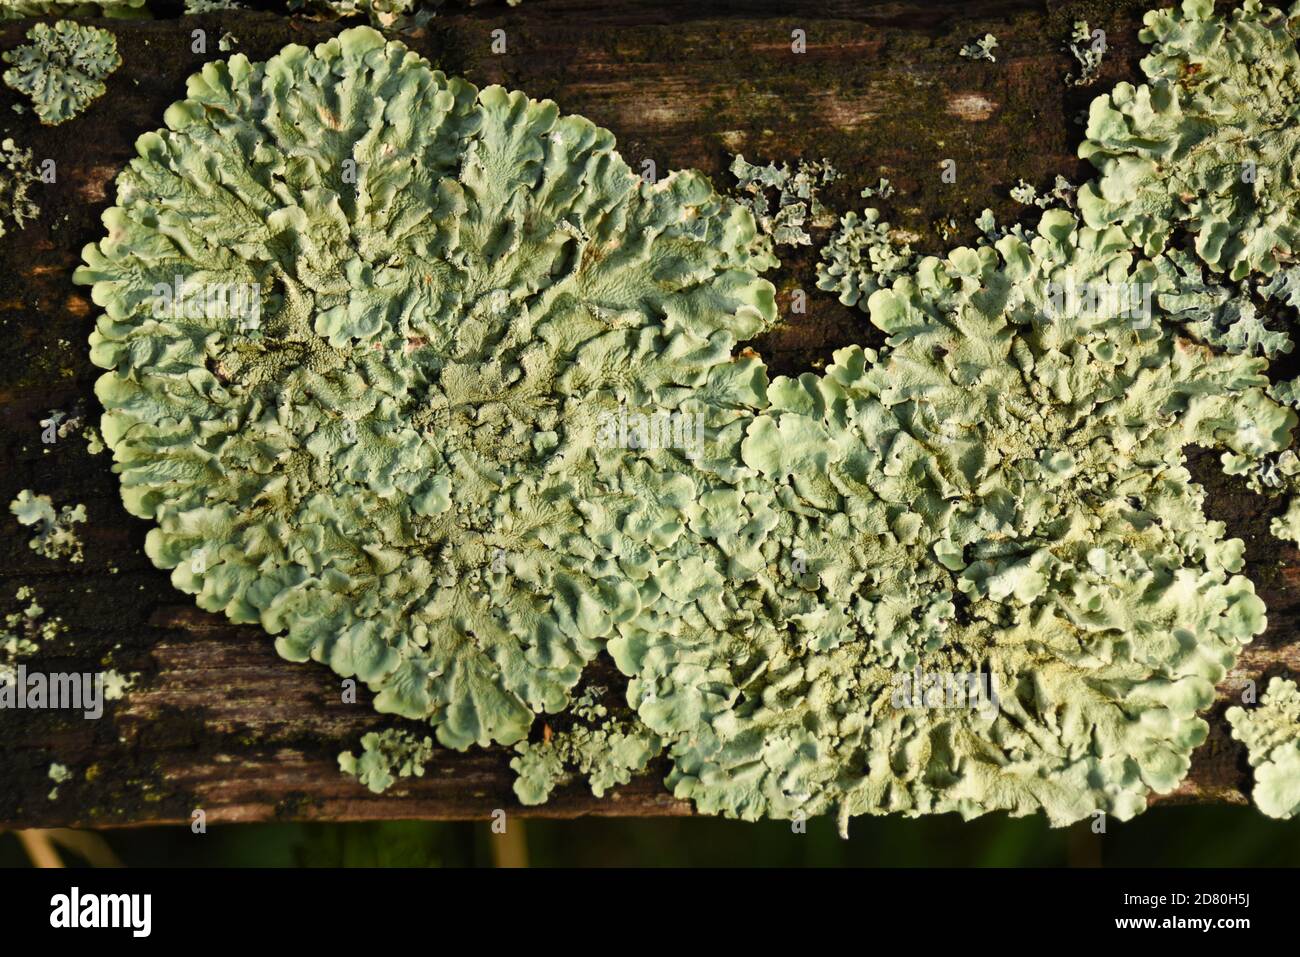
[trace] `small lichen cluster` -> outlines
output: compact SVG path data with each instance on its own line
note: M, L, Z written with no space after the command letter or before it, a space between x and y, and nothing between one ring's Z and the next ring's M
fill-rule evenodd
M83 547L74 526L86 521L85 505L65 505L56 510L50 497L23 489L10 505L10 511L20 524L34 528L36 534L28 544L37 554L53 560L64 559L74 563L83 561Z
M399 778L423 776L426 764L432 759L434 743L430 737L419 737L407 731L396 729L385 729L378 732L367 733L361 738L362 753L358 756L349 751L338 755L339 768L343 773L352 776L374 793L383 793Z
M748 163L742 154L735 154L729 170L737 181L737 189L745 206L750 209L761 233L771 238L774 245L811 245L812 239L807 230L809 226L829 226L834 220L830 212L821 202L818 195L821 189L839 179L841 174L825 160L814 162L799 160L793 169L787 164L770 163L763 166Z
M41 180L33 167L31 149L19 149L12 138L5 138L0 144L0 236L6 235L6 222L21 230L38 215L40 210L33 197L33 187Z
M106 30L62 20L52 24L38 23L26 34L30 43L4 53L3 61L12 66L4 72L4 81L7 86L30 97L41 123L56 125L72 119L107 91L103 81L121 64L114 35Z
M998 42L994 34L987 34L963 46L959 51L961 57L976 60L986 60L990 62L996 62L996 58L992 51L997 48Z
M1074 57L1078 64L1079 74L1069 73L1065 80L1073 86L1086 86L1094 82L1097 78L1106 48L1104 33L1099 30L1094 32L1087 21L1080 20L1074 23L1071 36L1065 47Z
M568 711L575 723L565 731L553 732L548 727L541 741L522 742L515 747L517 756L511 759L511 767L517 774L513 789L522 804L531 805L543 804L557 785L568 782L575 773L586 778L594 796L601 797L612 787L629 782L633 774L644 770L652 759L662 751L665 742L634 718L630 720L610 717L607 707L598 701L608 690L597 685L575 700Z
M817 288L836 293L840 302L846 305L864 305L871 294L911 268L916 258L908 244L892 238L890 224L882 219L879 209L867 208L861 217L851 210L842 217L836 230L822 249L817 269Z
M61 618L45 616L45 610L37 601L34 590L29 586L20 586L15 593L15 600L26 605L21 610L7 613L0 628L0 682L11 681L20 661L39 652L43 643L52 640L65 630Z
M1033 205L1042 208L1047 208L1057 205L1074 209L1077 189L1067 178L1058 174L1055 178L1052 189L1041 197L1034 186L1022 179L1010 190L1010 198L1023 205Z
M1257 707L1247 709L1237 706L1228 709L1226 716L1232 728L1233 737L1247 746L1249 764L1255 769L1252 797L1257 807L1270 817L1289 819L1300 810L1300 691L1294 681L1280 677L1273 677Z

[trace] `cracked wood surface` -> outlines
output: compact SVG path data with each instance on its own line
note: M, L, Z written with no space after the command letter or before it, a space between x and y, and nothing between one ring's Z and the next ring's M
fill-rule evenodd
M242 11L173 20L99 23L116 32L124 62L88 113L59 128L41 128L7 88L0 91L3 133L57 164L58 180L40 190L40 220L0 240L0 330L9 353L0 368L0 499L7 504L22 487L88 508L84 564L37 558L8 514L0 524L0 612L15 610L14 590L25 583L68 630L33 662L47 672L112 668L138 675L133 688L96 722L52 712L0 711L0 825L37 826L188 823L193 809L204 808L208 823L286 819L348 820L392 818L487 819L495 808L536 816L688 814L663 786L663 764L598 801L580 783L559 789L541 808L522 809L512 797L508 749L437 750L424 775L376 796L337 770L336 755L391 721L373 712L363 687L357 704L343 704L339 679L322 666L282 662L264 632L199 611L142 554L146 525L124 514L107 453L89 456L79 435L43 446L38 422L53 408L99 416L85 343L96 309L70 278L82 246L102 235L98 220L137 135L160 125L164 107L184 94L184 78L217 53L216 37L229 30L252 59L263 59L287 42L315 43L342 26ZM408 42L448 72L523 89L610 128L632 166L652 158L659 170L701 167L723 188L730 151L758 160L826 157L848 175L825 196L837 212L861 207L859 189L887 175L900 191L881 208L927 252L976 237L973 218L988 205L1002 222L1028 216L1006 193L1020 177L1044 188L1058 171L1079 182L1089 171L1073 155L1082 130L1073 119L1100 90L1137 74L1137 27L1144 4L849 2L794 3L614 0L528 0L521 7L487 6L440 16ZM1192 464L1209 489L1209 512L1247 541L1248 571L1269 607L1269 630L1244 654L1209 715L1212 731L1181 788L1158 801L1246 803L1250 776L1243 750L1228 736L1222 713L1243 682L1300 667L1295 631L1300 611L1300 555L1267 537L1268 518L1281 509L1217 475L1212 456L1200 455ZM800 250L774 275L784 307L796 287L810 290L807 315L796 315L755 345L778 374L819 368L843 344L875 341L864 316L814 289L815 256ZM1106 30L1110 47L1097 84L1081 90L1064 85L1073 60L1061 48L1076 16ZM957 48L987 31L999 36L997 64L961 59ZM15 46L31 21L0 25L0 50ZM617 685L620 679L604 658L593 664L589 683ZM51 761L73 772L51 800ZM942 160L957 161L958 184L940 182ZM491 32L506 30L507 53L491 54ZM192 53L194 29L205 29L209 53ZM806 31L807 53L790 51L794 29Z

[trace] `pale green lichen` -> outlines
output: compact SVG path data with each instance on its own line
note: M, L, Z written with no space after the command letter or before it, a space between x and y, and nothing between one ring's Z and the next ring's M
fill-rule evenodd
M147 18L149 14L145 0L0 0L0 19L14 19L45 16L85 17L98 16L113 18Z
M846 305L864 305L871 294L911 268L916 257L907 243L896 241L891 235L890 224L882 220L879 209L867 208L861 217L851 211L843 216L837 229L823 248L817 270L817 288L836 293L840 302Z
M890 337L883 354L843 349L825 375L767 381L759 364L744 359L700 393L716 435L677 510L696 538L659 551L676 575L648 612L619 625L609 651L631 680L629 698L648 727L670 740L670 786L708 812L750 819L838 812L841 822L862 813L1043 812L1058 825L1101 811L1126 819L1143 809L1148 792L1174 789L1208 728L1199 715L1244 643L1264 628L1263 606L1240 571L1243 546L1202 514L1203 495L1183 466L1188 444L1281 448L1296 417L1267 398L1262 359L1214 354L1164 327L1107 307L1085 316L1056 305L1056 284L1143 283L1155 278L1150 263L1135 263L1121 231L1081 228L1067 211L1052 210L1031 237L925 259L869 298L871 321ZM995 710L896 705L897 678L916 670L922 677L981 676L1000 700Z
M575 773L586 777L593 795L600 798L612 787L629 782L633 774L641 771L663 750L664 741L635 719L627 720L609 717L607 708L598 702L607 690L598 686L576 699L569 710L576 722L566 730L547 734L538 742L522 742L515 747L516 755L510 763L517 775L513 789L522 804L531 805L543 804L557 785L568 782Z
M1246 744L1249 763L1255 770L1252 798L1257 807L1269 817L1288 819L1300 811L1300 691L1294 681L1273 676L1257 707L1247 709L1237 706L1227 709L1226 716L1232 728L1233 737Z
M145 551L205 608L265 626L291 661L314 659L370 685L380 711L431 721L448 747L523 740L537 712L556 712L617 621L635 614L645 600L623 570L681 531L662 526L657 496L680 494L645 463L633 464L606 427L621 417L665 416L728 357L735 341L765 330L775 319L774 289L755 274L771 265L748 212L719 198L698 173L676 173L650 186L626 166L607 131L521 94L446 78L418 56L368 28L354 28L313 49L289 45L264 65L238 55L206 66L166 115L168 128L143 135L104 220L109 237L87 248L77 277L105 310L91 339L93 362L108 370L95 389L106 410L101 424L130 513L156 522ZM583 515L589 501L610 498L627 504L622 556L593 560L604 544ZM256 317L213 306L212 285L260 290ZM680 462L681 449L655 449L635 454Z
M386 729L379 732L369 732L361 738L362 752L360 756L347 751L338 756L339 769L344 773L357 778L360 783L375 793L383 793L399 778L423 776L426 764L432 759L434 744L430 737L418 737L404 730Z
M1079 74L1069 73L1065 81L1074 86L1087 86L1096 80L1106 48L1105 37L1103 31L1096 31L1096 36L1087 21L1081 20L1074 23L1071 36L1065 47L1074 57L1078 64Z
M62 634L65 629L62 619L55 617L46 617L45 610L36 599L34 590L29 586L20 586L14 595L17 602L27 604L18 611L7 613L0 628L0 681L11 680L20 661L37 653L43 644Z
M19 149L12 138L5 138L0 144L0 236L6 235L6 222L21 229L38 215L40 210L32 195L33 187L41 180L33 167L31 149Z
M825 160L814 162L800 160L793 169L787 164L770 163L764 166L748 163L742 154L735 154L729 170L735 178L742 202L750 209L761 233L770 237L774 245L811 245L812 239L806 229L811 226L827 226L833 224L835 218L819 199L820 190L840 178L840 174Z
M995 36L990 33L985 35L962 47L958 53L963 57L975 60L986 60L990 62L996 62L996 58L992 51L999 45Z
M70 779L72 775L68 768L60 763L54 762L49 767L48 772L48 776L51 781L55 782L55 786L50 791L47 796L49 800L53 800L57 799L59 790L58 785L63 783Z
M1079 206L1089 225L1118 224L1149 256L1163 251L1177 228L1192 232L1197 255L1215 270L1239 281L1252 271L1271 274L1291 259L1300 230L1300 189L1295 160L1300 139L1300 55L1295 48L1300 26L1295 7L1289 14L1250 0L1225 18L1214 13L1212 0L1185 0L1179 8L1150 11L1140 38L1155 45L1141 66L1150 81L1137 87L1124 82L1091 103L1086 139L1078 153L1096 166L1101 176L1080 190Z
M57 512L49 496L36 494L24 488L10 505L10 511L22 525L35 528L36 535L28 544L37 554L50 559L66 559L77 564L83 560L83 546L73 526L86 521L85 505L62 506Z
M4 53L3 61L11 66L3 75L7 86L30 97L36 113L43 124L57 125L73 118L107 91L103 81L121 64L113 34L106 30L61 20L53 24L37 23L27 34L30 43Z

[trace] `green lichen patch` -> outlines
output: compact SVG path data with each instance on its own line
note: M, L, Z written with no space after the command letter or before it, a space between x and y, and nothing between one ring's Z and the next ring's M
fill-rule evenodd
M3 73L6 86L30 97L41 123L57 125L73 118L106 92L104 81L121 63L114 35L106 30L80 25L71 21L58 21L52 25L39 22L27 34L30 43L4 53L3 60L11 67Z
M1226 716L1232 727L1233 737L1247 746L1249 764L1256 770L1252 798L1257 807L1270 817L1287 819L1293 817L1300 809L1300 691L1294 681L1279 677L1273 677L1257 707L1247 709L1237 706L1228 709Z
M517 743L510 767L517 773L513 790L523 805L543 804L557 785L569 782L575 773L586 778L593 794L599 798L614 786L628 783L634 774L643 770L663 750L663 740L635 719L627 720L611 717L606 707L598 702L607 689L596 685L574 701L569 711L576 721L569 729L545 735L541 741Z
M430 737L419 737L407 731L394 729L364 734L361 741L362 753L358 756L349 751L338 755L339 768L343 773L352 776L374 793L382 793L394 784L398 778L423 776L426 764L432 759L434 744Z
M1155 45L1141 66L1149 81L1137 87L1125 82L1091 103L1086 139L1078 153L1096 166L1101 176L1080 190L1079 206L1089 226L1116 224L1150 256L1165 250L1177 228L1192 232L1196 254L1213 269L1239 281L1253 271L1270 274L1292 259L1300 230L1300 194L1295 163L1300 139L1300 55L1295 46L1300 24L1294 7L1289 14L1250 0L1226 17L1215 14L1212 0L1185 0L1179 7L1148 12L1139 38Z
M33 196L33 189L40 179L33 166L31 149L19 149L12 138L5 138L0 144L0 237L6 234L6 224L22 229L39 214L40 210Z
M890 224L882 220L879 209L867 208L861 217L851 211L842 217L837 228L821 251L821 259L817 267L817 288L836 293L840 302L849 306L857 305L864 309L871 294L908 270L916 259L908 244L896 240L891 234Z
M14 597L20 603L25 603L25 608L5 614L0 632L0 681L11 680L19 662L39 652L43 644L54 639L65 630L62 620L57 617L47 617L44 609L36 599L34 590L29 586L19 586Z
M974 60L986 60L990 62L996 62L996 57L992 51L997 48L998 42L995 36L991 34L987 34L963 46L959 51L960 56Z
M1241 647L1264 628L1263 606L1241 570L1243 545L1202 514L1203 495L1183 465L1187 444L1282 448L1296 417L1268 399L1262 359L1220 355L1114 304L1086 312L1061 308L1061 285L1149 283L1155 269L1133 259L1121 230L1084 228L1067 211L1051 210L1034 233L923 260L869 297L870 321L890 338L882 353L844 349L824 375L767 381L760 365L743 360L701 392L716 438L677 508L694 537L655 556L674 571L647 612L620 625L609 651L631 680L628 695L646 726L669 740L670 787L704 811L743 818L894 813L1043 813L1060 825L1101 811L1126 819L1144 808L1148 792L1174 789L1208 728L1200 716Z
M45 16L85 17L100 16L111 18L146 18L150 15L145 0L0 0L0 19L15 19Z
M24 488L10 505L10 511L20 524L33 528L37 535L29 541L29 545L38 555L54 560L65 559L74 563L83 561L83 546L73 526L86 521L85 505L65 505L56 511L50 496L36 494Z
M730 357L732 346L775 322L774 289L756 274L772 265L749 212L719 197L701 175L684 171L649 185L627 167L606 130L521 94L451 79L370 28L353 28L311 50L293 44L264 64L239 55L206 66L166 115L167 128L143 135L104 220L109 236L86 250L77 276L104 311L91 338L105 443L112 448L127 510L154 523L145 550L201 607L267 628L285 658L318 661L369 684L381 711L430 721L448 747L523 740L536 714L562 710L583 669L620 620L636 614L646 599L627 577L659 543L680 534L660 517L682 488L663 472L686 462L698 432L676 407ZM597 559L610 532L589 523L591 502L625 502L624 553Z
M819 191L842 177L826 160L814 162L800 160L793 169L787 164L769 163L763 166L751 164L740 154L735 154L729 170L737 181L737 190L744 204L750 209L761 232L770 237L774 245L811 245L812 239L807 230L810 226L828 226L834 223L833 214L820 202Z

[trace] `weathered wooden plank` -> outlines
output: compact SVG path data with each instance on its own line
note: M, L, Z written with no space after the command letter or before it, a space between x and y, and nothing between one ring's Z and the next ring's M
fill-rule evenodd
M438 753L422 779L403 781L382 797L336 772L335 755L384 722L369 706L342 704L338 679L324 668L282 662L257 627L235 627L189 606L142 554L144 523L127 518L105 455L90 457L75 436L45 447L37 423L49 410L82 408L95 416L94 373L84 354L95 308L69 280L82 244L99 237L98 216L111 192L111 179L132 154L132 143L183 93L185 77L215 52L222 29L237 36L250 57L266 57L290 39L310 44L331 35L339 26L238 11L186 20L107 23L118 34L125 65L110 81L110 95L66 128L44 129L10 110L14 94L0 90L7 135L56 161L59 181L41 194L42 218L0 242L0 503L23 487L87 505L86 562L75 566L34 557L11 519L0 522L0 609L7 611L16 585L33 584L43 605L66 621L67 635L51 645L50 670L106 666L142 675L126 699L111 706L99 722L49 712L0 712L0 823L45 826L187 822L201 806L209 822L283 819L488 818L492 810L559 816L689 814L661 785L662 767L598 802L578 786L562 790L544 807L523 812L512 797L505 749ZM952 240L973 238L972 218L987 205L1005 221L1023 213L1006 191L1020 177L1043 186L1058 171L1078 179L1087 172L1072 155L1080 129L1071 119L1098 89L1132 74L1141 51L1134 32L1143 3L711 3L643 0L528 0L522 7L483 7L442 17L410 42L450 72L462 72L478 83L502 82L555 100L613 130L630 162L653 159L660 170L694 166L714 174L723 185L729 151L754 158L826 157L850 175L827 195L839 210L857 208L859 188L886 175L902 189L885 205L893 221L917 234L917 246L942 249L940 230L952 218ZM1299 667L1300 566L1294 549L1280 547L1266 535L1271 508L1215 474L1213 462L1196 464L1211 490L1210 511L1248 542L1248 568L1270 608L1270 631L1243 657L1213 711L1210 741L1196 755L1186 784L1166 800L1244 802L1249 777L1240 748L1227 736L1221 713L1239 681ZM779 373L816 369L840 345L873 340L863 315L812 292L807 315L790 315L783 327L756 345ZM1088 91L1065 88L1062 78L1072 65L1061 44L1077 11L1108 31L1111 48L1099 83ZM814 256L792 255L775 278L785 303L794 287L814 290ZM956 48L988 29L1000 38L997 64L973 63L956 57ZM50 799L52 760L74 774ZM0 49L16 44L26 24L0 26ZM206 28L211 53L191 52L192 29ZM939 181L939 163L958 161L958 185ZM507 53L490 52L491 30L506 29ZM609 663L597 663L592 682L618 682ZM791 52L790 34L807 31L807 53Z

